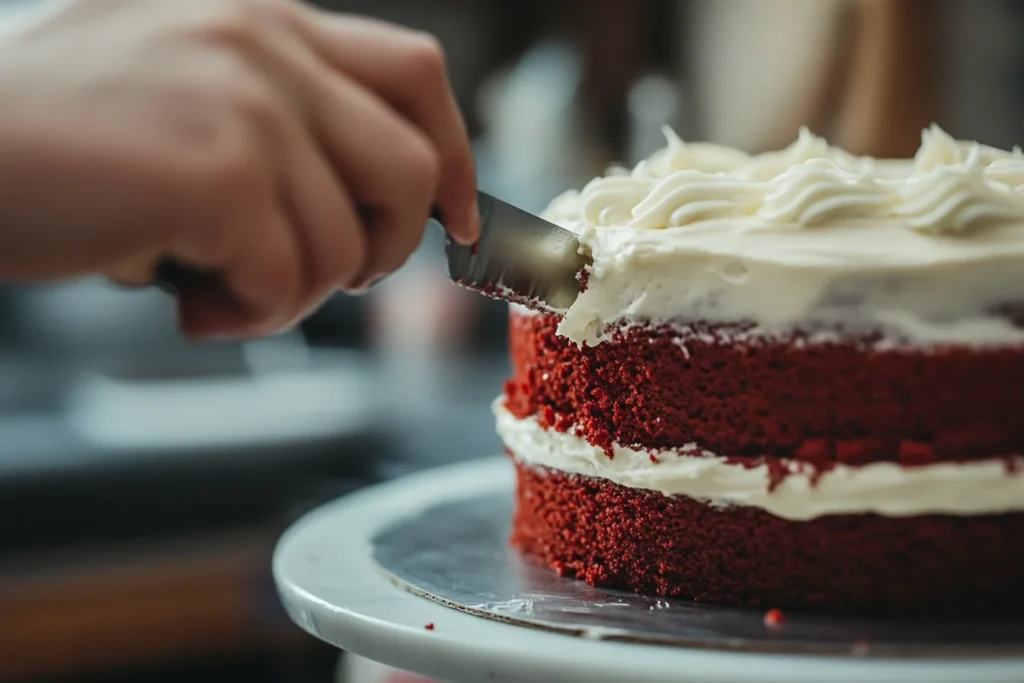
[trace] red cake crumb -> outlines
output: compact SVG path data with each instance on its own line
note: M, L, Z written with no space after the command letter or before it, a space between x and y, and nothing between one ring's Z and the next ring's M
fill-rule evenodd
M537 419L539 426L546 428L552 428L555 422L555 411L550 405L546 405L541 408Z
M503 286L491 284L481 286L480 284L472 281L460 278L457 278L452 281L458 285L474 291L488 297L505 302L509 302L521 305L525 307L539 311L544 310L545 306L538 298L521 295Z
M429 623L424 626L425 630L431 631L435 630L435 625L432 621L431 623Z
M769 484L768 488L769 492L774 491L778 486L790 472L787 462L774 458L764 459L768 467L769 479Z
M580 285L580 289L581 293L587 291L589 283L589 272L585 267L577 274L576 278Z
M510 336L514 373L505 406L519 418L531 417L547 407L577 424L584 439L610 453L613 444L658 450L693 443L712 452L756 465L779 458L802 460L824 469L839 463L855 465L887 460L911 466L1024 454L1024 384L1024 353L1018 348L943 348L925 352L878 346L876 336L849 337L841 342L801 344L802 334L775 341L751 338L749 325L691 325L686 329L633 327L596 346L581 346L556 335L557 315L511 315Z
M653 454L650 454L649 457L650 461L655 464L660 464L661 461L660 461L658 457Z
M778 609L885 616L912 615L1018 615L1024 611L1024 513L970 516L926 515L914 517L887 517L870 514L824 516L808 521L790 521L748 506L714 507L689 498L624 487L607 481L517 463L517 505L510 542L523 553L563 574L603 586L709 602L774 607Z
M553 426L555 430L564 433L575 427L575 423L574 418L570 415L558 414L555 418Z
M585 432L588 441L593 445L604 450L609 459L614 459L614 442L611 433L606 429L600 427L592 431Z
M782 626L785 620L784 614L781 610L774 608L767 611L764 616L764 621L765 625L771 628L777 628Z

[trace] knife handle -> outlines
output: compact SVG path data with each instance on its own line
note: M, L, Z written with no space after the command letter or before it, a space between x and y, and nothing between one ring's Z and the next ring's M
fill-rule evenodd
M212 272L199 269L172 259L161 259L154 270L153 285L169 294L176 295L201 288L207 288L213 286L223 286L218 275Z
M429 220L436 222L444 231L447 237L448 234L441 208L435 205L430 208Z

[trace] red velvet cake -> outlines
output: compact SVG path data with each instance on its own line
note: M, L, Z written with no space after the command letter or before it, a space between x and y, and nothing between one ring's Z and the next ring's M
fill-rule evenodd
M1024 329L1024 156L954 139L933 126L913 161L884 161L847 155L806 132L786 151L756 156L670 137L668 147L630 171L612 173L554 201L545 217L578 233L592 260L583 292L567 311L538 312L515 306L511 314L512 377L495 406L499 431L516 466L518 485L512 542L522 553L560 573L599 585L728 604L869 615L1016 614L1024 610Z

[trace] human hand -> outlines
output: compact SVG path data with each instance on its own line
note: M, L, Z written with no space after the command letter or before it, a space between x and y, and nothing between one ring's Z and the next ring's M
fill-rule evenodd
M359 290L402 264L418 244L432 204L441 208L450 235L467 244L478 238L474 170L465 127L449 87L442 53L433 37L373 21L326 13L291 0L80 0L0 40L0 280L43 281L99 272L125 283L148 283L157 261L166 257L215 274L218 285L182 291L178 310L183 331L194 337L262 335L296 323L335 289Z

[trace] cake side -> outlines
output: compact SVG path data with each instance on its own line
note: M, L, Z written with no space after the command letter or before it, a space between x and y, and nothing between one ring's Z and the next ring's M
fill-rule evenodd
M500 434L517 468L517 496L511 543L527 557L565 575L598 585L713 602L862 615L1004 615L1024 610L1024 546L1024 451L1016 415L1021 415L1024 350L975 348L911 349L890 347L883 336L762 335L745 325L625 326L598 346L579 346L557 334L558 317L513 309L510 322L514 375L494 407Z
M977 516L925 515L899 519L871 514L826 516L811 521L793 522L749 506L717 507L682 496L671 497L606 481L517 462L517 490L512 542L523 553L565 575L601 585L710 602L881 616L908 615L1015 615L1024 610L1024 582L1020 581L1024 555L1024 513Z
M505 389L507 410L521 419L536 415L556 429L571 427L594 445L607 448L611 443L657 449L693 444L716 454L748 458L790 458L826 466L831 463L859 464L884 460L914 466L935 462L997 458L1024 454L1024 348L944 348L925 351L887 348L879 337L832 337L822 340L796 334L780 338L759 337L740 326L694 324L684 327L633 325L619 330L605 344L581 347L557 334L558 316L512 311L510 318L510 345L514 372Z
M499 432L516 465L518 485L512 542L527 556L590 583L710 601L861 614L1013 614L1024 604L1024 335L1024 154L954 140L933 126L913 161L884 161L850 156L807 132L782 152L753 156L711 145L684 143L670 134L668 147L631 170L617 170L553 201L544 217L575 232L593 264L582 273L585 289L567 310L541 314L514 306L509 321L513 375L495 406Z

